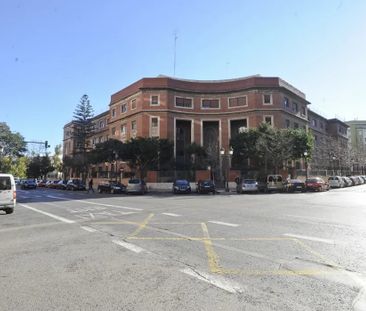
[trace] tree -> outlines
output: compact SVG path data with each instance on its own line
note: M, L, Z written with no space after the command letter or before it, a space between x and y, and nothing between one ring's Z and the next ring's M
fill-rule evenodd
M5 165L9 160L12 164L17 158L21 157L26 150L26 143L23 136L17 132L15 133L11 132L9 126L4 122L0 122L0 171L5 172L9 172L10 168L9 169L9 164Z
M190 160L190 166L194 169L206 169L207 155L205 148L195 143L190 143L192 144L187 145L185 149L185 151L189 156Z
M86 174L88 165L86 153L88 148L87 141L87 136L91 133L93 129L93 125L91 119L93 116L93 109L91 105L89 100L88 95L83 95L80 100L79 104L77 106L74 112L74 137L76 138L77 148L77 153L81 154L81 172L83 175L83 180L87 179L85 175Z
M255 163L257 169L261 170L266 174L270 171L278 172L285 162L289 160L295 160L303 157L306 150L307 154L307 159L311 158L313 147L313 139L312 135L301 129L280 129L274 128L263 122L259 127L239 134L231 140L231 144L234 150L233 159L233 164L242 168L244 166L237 165L241 163L248 163L248 159Z
M44 178L47 174L49 172L54 170L54 167L52 166L50 158L47 156L36 156L31 159L28 165L27 170L27 176L33 178L37 178L41 177Z
M173 145L166 140L161 140L158 138L148 138L138 137L140 138L132 139L128 142L124 144L119 154L119 158L128 162L131 169L139 171L140 178L143 178L146 174L147 169L159 169L161 165L172 159L173 149Z
M56 145L54 150L54 154L52 157L52 165L58 173L62 171L62 149L61 144L58 145Z

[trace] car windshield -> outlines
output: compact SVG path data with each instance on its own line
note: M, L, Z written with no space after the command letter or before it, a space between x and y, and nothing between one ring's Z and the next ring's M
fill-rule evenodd
M131 184L140 184L141 182L141 180L139 179L131 179L133 180L129 180L128 183Z
M174 183L177 185L187 185L190 183L188 181L184 180L178 180Z
M255 184L256 182L256 180L252 179L247 179L243 180L243 183L248 184Z

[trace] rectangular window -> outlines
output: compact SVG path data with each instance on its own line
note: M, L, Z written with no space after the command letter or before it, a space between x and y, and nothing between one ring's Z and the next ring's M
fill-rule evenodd
M290 120L286 119L285 122L285 124L286 128L290 128Z
M131 129L132 131L136 131L137 129L137 123L135 120L131 122Z
M312 125L315 127L317 127L317 120L315 119L312 120Z
M151 117L150 122L150 136L153 137L159 137L159 118L157 117Z
M99 121L99 128L104 128L104 122L103 121Z
M114 126L111 130L112 137L113 136L114 136L116 132L116 128Z
M150 99L150 105L159 105L159 96L157 95L152 95Z
M263 104L266 105L271 105L272 103L272 95L270 94L263 94Z
M136 99L132 99L131 102L131 110L132 110L136 109L137 105L136 103Z
M229 108L231 108L247 106L247 97L245 96L241 96L239 97L235 97L229 98Z
M201 104L201 108L206 109L216 109L220 108L220 103L218 99L202 99Z
M298 104L295 102L293 102L293 111L296 113L298 113L299 109L298 111Z
M126 135L127 129L126 124L122 124L124 125L121 125L121 135Z
M175 100L175 106L177 107L188 108L192 108L193 106L192 102L193 102L192 98L176 97Z
M299 128L299 124L298 123L294 123L294 129L298 129Z
M127 111L127 104L125 103L126 104L122 104L121 107L121 113L126 113Z
M306 110L304 106L302 106L301 109L301 114L302 116L306 116Z
M264 122L270 125L273 125L273 116L264 116L263 119Z
M115 108L113 108L112 111L112 117L115 117L116 113Z
M284 97L284 102L283 100L284 104L285 109L286 108L290 108L290 102L288 98L286 97Z

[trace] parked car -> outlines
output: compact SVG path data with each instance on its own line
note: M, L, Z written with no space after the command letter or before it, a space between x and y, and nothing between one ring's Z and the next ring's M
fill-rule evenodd
M189 181L184 179L178 179L180 180L175 180L172 187L173 189L173 193L177 194L178 193L191 193L191 187Z
M21 185L21 189L36 189L37 187L37 186L36 182L32 179L27 179L29 180L25 180Z
M302 181L298 179L288 179L284 184L284 191L289 192L293 192L297 191L306 192L306 187L305 182Z
M306 190L311 191L328 191L330 187L329 188L329 184L319 177L312 177L307 179L306 179L305 183L306 187Z
M281 175L277 175L275 174L273 175L269 175L262 177L261 176L258 180L258 185L259 191L266 192L278 191L279 192L283 191L283 179Z
M39 180L37 184L37 187L45 187L46 186L47 180Z
M196 186L196 192L201 194L202 193L210 193L215 194L216 192L216 188L214 182L211 180L199 180Z
M6 214L10 214L14 211L16 204L16 186L14 178L11 174L0 174L0 210L4 210Z
M55 184L54 187L55 189L62 190L66 190L67 185L67 181L65 180L61 180Z
M344 182L345 187L349 187L353 185L352 180L348 177L342 177L342 178Z
M355 176L350 176L349 178L351 179L352 183L353 186L357 185L361 184L360 183L359 179Z
M123 184L119 182L113 181L107 181L109 182L102 183L98 185L97 189L99 193L104 193L102 192L114 194L119 193L125 193L126 191L126 186Z
M330 176L328 179L329 186L332 188L341 188L345 186L344 182L341 176Z
M80 190L86 190L85 184L79 179L69 179L66 185L66 190L73 190L71 191Z
M246 193L250 192L253 193L253 192L257 193L259 190L258 186L258 182L254 179L243 179L243 180L238 182L237 184L237 188L236 189L237 193Z
M144 180L140 179L130 179L128 182L126 189L126 193L136 193L143 194L147 193L147 186Z
M360 184L364 184L365 182L364 178L361 176L356 176L359 180Z

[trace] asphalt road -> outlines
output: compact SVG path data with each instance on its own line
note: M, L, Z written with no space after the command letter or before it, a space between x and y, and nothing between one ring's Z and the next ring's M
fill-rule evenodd
M148 194L143 196L105 195L41 189L18 192L18 205L13 215L0 214L0 310L312 310L366 310L366 185L317 193L240 195L235 194L195 195Z

